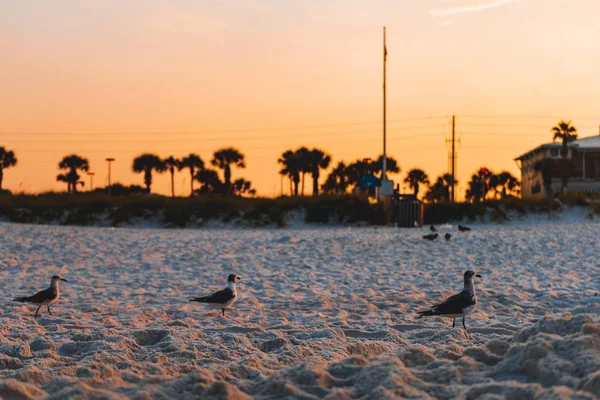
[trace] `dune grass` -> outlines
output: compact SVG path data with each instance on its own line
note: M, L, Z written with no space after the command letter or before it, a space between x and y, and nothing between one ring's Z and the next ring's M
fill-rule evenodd
M287 226L293 211L301 211L306 223L323 224L353 224L386 225L386 214L381 206L368 201L366 197L326 195L315 197L245 198L221 195L206 195L194 197L168 197L157 195L110 196L100 193L87 193L71 194L50 192L36 195L26 194L0 194L0 219L10 222L94 226L126 226L141 221L154 221L166 227L201 227L212 221L216 221L251 227L274 226ZM455 221L471 221L487 219L496 222L509 220L509 214L548 213L559 212L564 205L590 207L590 215L600 215L600 198L578 195L568 195L555 198L532 200L513 198L486 201L481 203L425 204L424 224L437 224Z
M110 196L98 193L69 195L62 193L45 193L38 195L0 195L0 217L11 222L32 223L58 223L68 225L105 225L118 226L133 223L137 220L154 219L166 226L179 227L204 224L212 220L227 222L235 221L247 226L286 225L286 217L291 210L302 210L305 214L305 221L311 223L351 223L364 222L368 224L384 224L385 214L380 206L370 204L368 199L350 196L289 197L272 198L247 198L219 195L209 195L193 197L178 197L174 198L156 195Z

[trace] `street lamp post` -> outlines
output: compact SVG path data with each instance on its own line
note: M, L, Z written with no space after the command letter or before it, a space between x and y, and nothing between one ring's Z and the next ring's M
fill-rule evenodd
M93 176L96 174L93 172L88 172L87 174L90 178L90 191L93 191Z
M108 164L108 194L110 197L111 193L111 164L114 160L115 162L115 158L106 158L106 160Z

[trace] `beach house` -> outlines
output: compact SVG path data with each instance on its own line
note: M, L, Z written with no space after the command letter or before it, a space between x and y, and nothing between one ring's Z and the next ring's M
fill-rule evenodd
M543 144L523 154L515 159L521 171L521 190L522 198L533 198L546 196L561 191L561 180L562 168L566 168L562 162L561 149L562 143L558 141L551 143ZM567 159L571 161L567 167L568 183L566 192L595 193L600 193L600 135L577 139L569 143Z

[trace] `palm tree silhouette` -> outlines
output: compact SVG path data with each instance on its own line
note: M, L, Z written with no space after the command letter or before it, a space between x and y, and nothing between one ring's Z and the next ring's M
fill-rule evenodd
M17 159L15 156L14 152L6 149L2 146L0 149L0 192L2 189L2 184L3 180L4 170L5 169L15 166L17 163Z
M347 189L348 185L347 178L347 170L348 168L344 162L340 161L335 168L331 171L322 187L322 191L329 193L345 193Z
M498 174L498 184L502 187L501 196L504 197L508 193L519 192L520 185L519 180L515 177L508 171L504 171Z
M408 173L406 178L405 178L404 182L409 184L413 191L415 198L417 198L421 184L425 185L429 185L429 179L426 173L422 169L414 168L416 169L411 169Z
M245 156L238 150L229 146L229 148L223 148L215 152L211 161L212 165L223 170L225 188L228 193L232 193L231 166L234 165L240 168L245 168Z
M170 172L171 178L171 187L172 197L175 197L174 186L174 177L175 169L181 169L181 161L173 156L169 156L169 157L163 160L164 165L166 169Z
M458 182L453 179L451 174L446 173L442 175L437 178L435 183L430 186L428 191L425 196L425 199L432 202L448 202L450 199L450 187L454 181L455 185Z
M190 174L191 178L190 183L191 187L190 196L193 196L194 192L194 183L196 171L204 169L204 161L197 154L191 153L189 155L181 159L179 166L180 170L187 168L190 170Z
M215 193L222 191L223 183L220 179L217 172L211 169L203 169L198 170L194 176L194 179L199 182L201 186L198 190L198 193L202 194Z
M373 172L373 163L368 159L358 159L353 162L349 164L346 168L345 174L348 185L355 185L358 183L362 176L370 174Z
M301 189L300 193L303 197L304 195L305 181L305 177L306 173L311 173L309 158L309 152L310 152L308 148L303 146L294 151L298 161L298 166L301 179Z
M291 150L286 150L277 161L283 167L279 172L279 174L290 177L290 182L294 184L293 191L294 196L298 196L301 170L301 161L299 155L295 152Z
M482 176L478 173L472 175L471 180L467 183L468 187L465 196L468 201L475 202L479 202L485 198L485 184Z
M430 202L437 203L447 201L448 197L448 189L442 176L437 178L435 183L430 186L425 196L425 199Z
M243 178L237 178L233 183L233 193L241 197L246 193L252 196L256 194L256 190L251 187L251 182Z
M144 182L148 193L151 193L152 175L153 170L159 173L165 172L166 168L164 162L156 155L148 153L144 153L133 160L133 164L132 168L134 173L144 173Z
M74 154L63 157L59 164L59 169L66 171L66 172L57 176L57 181L67 183L68 187L68 193L76 193L78 184L84 187L84 182L80 181L80 177L77 171L87 172L89 169L89 163L87 159Z
M561 169L561 191L565 190L568 184L569 164L567 160L568 152L568 144L577 139L577 129L571 125L571 121L560 120L558 124L551 129L553 136L553 141L559 138L562 142L561 151L562 164Z
M318 196L319 187L318 182L320 175L320 170L328 167L331 161L331 157L323 151L314 147L313 149L306 154L306 158L307 168L310 172L312 176L313 182L313 196Z
M401 170L397 160L390 156L386 156L386 174L399 173ZM383 159L383 155L381 155L374 161L372 161L371 171L376 174L379 174L379 178L382 179Z

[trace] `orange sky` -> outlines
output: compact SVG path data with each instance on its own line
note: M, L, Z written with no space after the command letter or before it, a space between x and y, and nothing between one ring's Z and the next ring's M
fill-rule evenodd
M208 161L213 151L222 146L236 145L247 157L247 170L232 173L251 179L261 196L280 192L277 158L284 150L302 145L324 148L336 161L375 156L381 152L381 52L382 26L388 26L388 153L398 159L404 172L416 166L425 169L432 179L448 169L446 139L450 137L450 116L456 113L460 144L458 164L459 190L462 194L471 173L481 165L518 174L513 158L551 137L550 129L560 118L571 119L582 137L597 134L600 121L600 29L597 21L600 5L596 0L413 0L401 1L318 0L288 1L262 0L217 1L175 0L130 0L116 3L99 0L58 0L50 2L0 2L0 144L16 152L20 165L5 172L5 187L14 191L64 190L66 186L55 181L61 156L74 152L88 158L98 184L106 181L106 156L114 156L113 181L142 184L142 176L131 173L132 158L144 151L181 157L193 150ZM165 194L170 190L167 174L156 178L152 189ZM187 194L189 176L177 174L176 193Z

